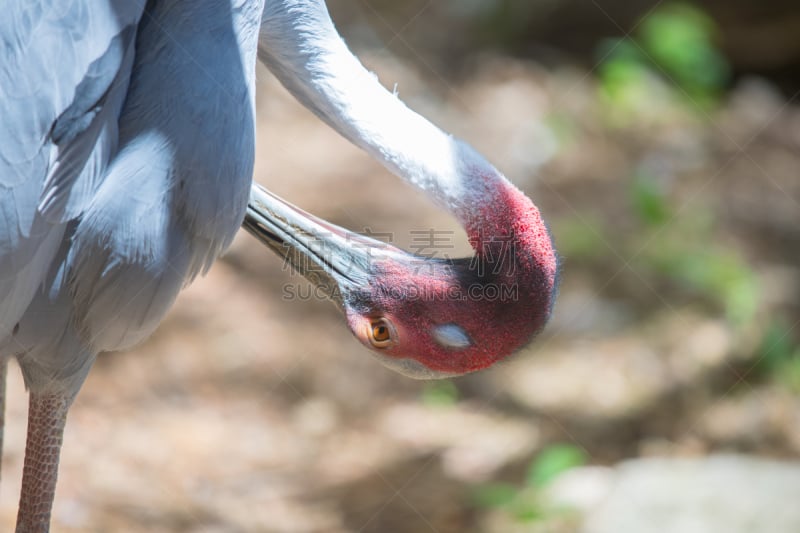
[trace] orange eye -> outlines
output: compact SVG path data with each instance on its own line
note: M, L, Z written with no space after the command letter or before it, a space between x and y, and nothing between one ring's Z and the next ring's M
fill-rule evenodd
M372 328L372 336L374 340L378 342L382 342L386 341L390 339L390 334L387 326L383 324L373 324Z
M377 319L373 319L369 325L369 339L372 345L377 348L385 348L393 344L394 331L390 322L385 318L379 318Z

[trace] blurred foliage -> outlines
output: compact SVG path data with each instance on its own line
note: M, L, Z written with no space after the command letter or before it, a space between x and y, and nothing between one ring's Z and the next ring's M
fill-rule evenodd
M680 240L682 235L677 234L669 236L665 246L659 246L654 253L646 255L646 260L652 261L654 266L687 289L692 290L722 306L728 319L733 323L741 325L753 318L758 304L758 289L755 274L734 249L706 242L702 239L693 239L690 233L685 241Z
M599 48L601 63L599 71L602 97L613 110L630 120L636 120L647 107L658 101L677 99L706 110L716 103L730 78L730 68L724 56L717 47L718 30L713 20L697 7L683 3L669 3L658 7L654 12L646 16L636 28L632 36L604 41ZM654 92L661 93L659 98L654 97ZM673 94L667 96L667 87Z
M560 475L568 470L585 464L587 460L586 453L580 448L573 445L561 444L557 444L544 449L530 466L527 477L527 485L539 488L543 488L554 480Z
M630 258L630 265L650 287L659 287L665 284L671 285L678 291L669 293L676 299L698 298L723 312L733 325L743 325L754 318L759 304L758 282L756 274L735 246L720 239L721 229L715 226L711 207L695 201L676 206L664 181L639 170L629 181L629 217L636 222L635 231L625 232L611 229L611 222L595 216L584 215L562 219L554 225L560 253L569 260L595 265ZM608 254L608 246L613 246L615 254ZM623 265L611 265L614 271L621 269ZM614 240L606 237L613 234Z
M599 68L600 94L606 116L606 121L609 125L624 127L637 122L650 121L655 116L663 116L662 108L673 105L674 95L665 82L655 74L642 59L640 49L629 39L603 42L598 49L604 59Z
M504 483L489 484L478 487L474 492L473 499L479 507L499 509L509 514L515 522L528 522L547 519L554 515L569 512L569 510L553 508L542 499L542 490L566 471L587 464L587 455L583 450L575 446L567 444L554 444L541 451L529 465L524 484L520 486Z
M649 226L661 226L673 216L663 188L657 180L651 179L648 175L639 173L633 177L630 194L632 206L639 219Z
M421 396L421 400L424 405L432 407L454 406L458 402L459 394L458 387L450 380L439 380L429 382L424 385Z
M758 350L757 370L765 377L773 379L790 390L793 394L800 394L800 345L795 342L792 336L792 330L783 319L774 319L766 329Z
M700 9L689 4L674 3L661 6L654 12L643 19L638 33L642 46L658 68L671 78L694 99L698 99L702 102L715 100L730 77L730 69L724 56L717 48L718 29L714 21Z
M631 180L631 201L633 210L646 229L640 237L643 242L634 244L642 250L641 261L647 267L679 284L685 289L695 292L721 306L729 320L738 325L753 319L758 303L758 291L756 275L734 248L719 241L708 206L695 206L690 202L676 210L671 204L667 192L656 178L641 173ZM657 245L649 245L657 239Z
M520 490L517 486L506 483L493 483L478 487L475 491L473 497L476 504L482 507L490 507L490 508L507 506L514 502Z
M578 129L572 117L566 113L555 111L547 114L543 119L543 124L552 134L556 142L557 146L566 146L575 142L578 137Z
M600 260L607 255L607 249L604 243L609 241L605 236L605 221L600 217L588 215L573 217L561 219L554 226L555 239L558 244L559 253L571 261L591 262L595 260Z

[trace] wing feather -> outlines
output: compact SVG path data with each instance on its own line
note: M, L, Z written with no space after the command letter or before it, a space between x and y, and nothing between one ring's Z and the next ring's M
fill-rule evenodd
M50 222L64 222L80 215L96 192L110 158L117 148L118 132L118 119L127 91L130 70L134 56L136 28L130 25L113 38L106 53L91 64L86 76L79 84L75 100L58 118L54 124L50 139L57 147L57 156L48 173L39 205L39 210Z
M65 220L79 215L86 198L96 186L116 141L116 120L124 93L131 63L125 59L134 44L133 34L144 7L144 0L6 0L0 20L0 339L12 331L42 281L59 247ZM40 205L47 211L47 216L39 209Z

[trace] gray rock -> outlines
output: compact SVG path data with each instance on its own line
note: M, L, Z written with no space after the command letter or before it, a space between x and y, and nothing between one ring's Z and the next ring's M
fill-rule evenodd
M675 459L665 458L636 460L622 463L613 469L583 468L570 471L556 481L548 491L548 497L553 504L575 508L585 514L582 533L619 533L624 532L647 533L800 533L800 462L777 461L732 455L720 455L697 459Z

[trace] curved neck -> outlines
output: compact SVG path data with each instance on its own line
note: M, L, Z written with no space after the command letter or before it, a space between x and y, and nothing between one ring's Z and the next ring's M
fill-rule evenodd
M259 41L259 58L300 102L349 140L366 151L391 171L427 194L438 204L452 213L466 230L473 247L479 255L488 241L502 235L530 230L532 225L538 225L547 234L537 209L487 161L467 144L444 132L410 109L394 94L386 90L350 51L337 32L323 0L275 0L267 2L262 19ZM555 257L548 237L547 241L523 239L523 244L535 244L537 249L525 252Z
M279 0L268 2L263 15L259 44L259 57L297 99L342 135L380 161L391 171L428 194L445 208L456 210L463 204L464 186L460 177L459 167L465 146L410 109L394 94L386 90L350 51L334 27L324 2L320 0ZM473 152L480 166L491 166L477 154Z

